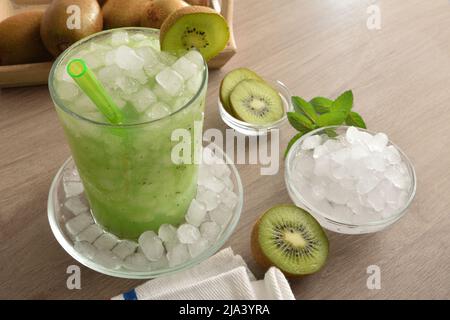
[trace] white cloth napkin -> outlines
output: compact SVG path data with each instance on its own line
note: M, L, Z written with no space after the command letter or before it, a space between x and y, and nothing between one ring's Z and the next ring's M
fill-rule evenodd
M248 268L241 256L234 254L231 248L226 248L215 255L196 266L188 270L172 275L162 277L151 280L128 292L111 298L115 300L131 299L146 300L164 300L168 299L181 300L211 299L216 300L260 300L264 299L283 300L295 300L294 296L286 279L279 269L272 267L267 271L263 280L256 280L254 276Z

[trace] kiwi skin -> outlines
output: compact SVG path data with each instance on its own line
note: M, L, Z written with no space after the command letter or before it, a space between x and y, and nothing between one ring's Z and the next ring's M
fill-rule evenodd
M20 13L3 20L0 24L0 65L8 65L32 63L49 61L53 58L46 49L40 38L40 26L43 14L43 10L36 10Z
M201 6L208 6L210 5L210 1L208 0L186 0L186 3L187 1L190 5Z
M103 6L102 11L104 22L104 29L110 29L114 28L125 27L140 26L141 17L141 13L149 0L107 0Z
M251 251L253 256L255 260L259 265L265 269L268 269L273 266L278 267L272 263L268 257L266 256L262 250L258 239L260 222L262 217L273 208L286 207L292 207L293 205L286 204L282 204L271 208L265 211L255 223L252 230L251 235ZM285 276L289 278L300 278L308 274L298 275L300 274L293 274L280 269ZM319 268L316 272L320 270Z
M217 52L215 54L211 54L207 56L202 52L201 48L199 49L203 56L206 61L208 61L222 51L226 46L228 42L230 35L228 25L225 19L218 13L213 9L208 7L200 6L188 6L177 10L168 16L163 23L160 29L160 38L161 50L165 51L165 39L170 30L178 20L184 16L192 14L205 15L214 15L219 18L226 28L226 32L225 37L226 41L217 48Z
M181 0L150 0L145 6L141 15L140 24L142 27L155 28L159 29L166 18L172 13L179 9L190 5Z
M101 31L103 26L103 19L100 6L96 0L53 0L45 12L41 23L40 34L43 42L49 52L56 57L72 44L85 37L95 33ZM81 11L80 18L80 29L68 29L67 24L68 15L66 10L70 5L75 5L79 7Z

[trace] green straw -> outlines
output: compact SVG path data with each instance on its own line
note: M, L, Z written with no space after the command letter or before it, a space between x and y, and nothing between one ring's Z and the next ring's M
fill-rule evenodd
M123 116L120 110L93 73L82 59L72 59L67 66L67 71L68 73L78 85L81 89L92 101L103 115L113 124L119 124L123 121Z

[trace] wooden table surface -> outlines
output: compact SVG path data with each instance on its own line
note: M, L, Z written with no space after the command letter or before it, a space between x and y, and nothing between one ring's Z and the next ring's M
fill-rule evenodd
M388 230L369 235L351 236L329 233L331 248L329 260L325 268L314 275L290 282L297 299L346 299L446 298L450 298L450 146L450 2L446 0L375 1L370 0L286 0L280 1L258 0L237 0L235 6L235 31L239 51L222 70L211 72L207 97L206 128L227 128L219 116L216 103L220 81L226 72L240 66L247 66L267 77L283 80L294 94L309 98L318 95L333 97L347 89L354 89L356 110L363 114L370 129L385 132L407 153L414 163L418 178L416 198L406 215ZM112 278L81 267L81 290L68 290L66 286L66 267L76 263L55 240L48 224L46 208L49 187L55 172L70 154L46 86L30 88L4 89L0 91L0 298L21 298L106 299L138 285L141 281ZM250 231L255 220L265 209L277 204L290 202L283 178L283 165L276 176L260 176L258 165L240 165L239 170L244 184L245 202L241 221L227 244L244 257L257 276L264 274L251 257L249 242ZM374 2L381 8L381 30L369 30L366 25L368 17L367 8ZM378 265L381 271L381 290L369 290L366 285L368 265ZM281 131L281 150L285 147L294 130L287 125Z

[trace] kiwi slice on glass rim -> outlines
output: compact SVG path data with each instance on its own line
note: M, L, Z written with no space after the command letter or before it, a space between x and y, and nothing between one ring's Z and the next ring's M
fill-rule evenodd
M160 40L161 50L166 51L170 51L178 53L196 48L203 56L206 61L208 61L219 53L226 47L230 35L228 25L224 18L214 10L210 8L201 6L188 6L177 10L168 16L168 17L163 23L160 30Z
M278 92L265 82L259 80L249 79L248 80L244 80L237 84L230 94L230 104L233 115L240 120L253 124L260 125L264 125L276 122L284 116L284 109L283 102Z
M220 100L224 108L230 113L232 113L230 106L230 95L232 91L241 81L251 79L257 80L264 81L260 76L253 71L247 68L238 68L229 72L223 79L220 86Z
M252 252L257 262L265 267L274 266L278 267L285 275L295 277L314 273L321 269L325 263L328 255L329 247L328 239L324 231L318 222L308 213L302 209L292 205L279 205L270 209L261 216L255 225L252 232L251 243Z

